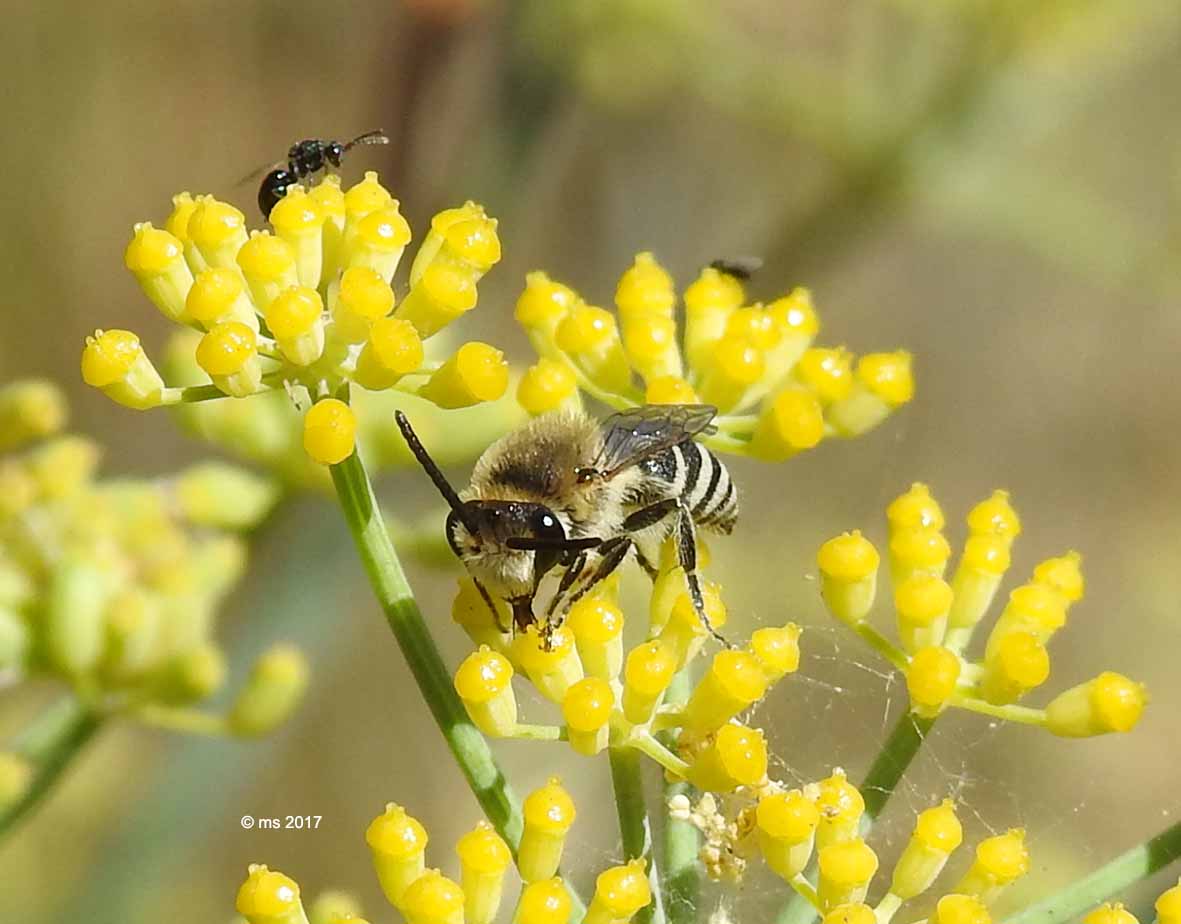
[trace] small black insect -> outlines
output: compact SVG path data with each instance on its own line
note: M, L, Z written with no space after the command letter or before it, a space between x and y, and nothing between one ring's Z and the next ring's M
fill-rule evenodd
M716 259L709 264L711 268L743 281L748 280L763 266L762 258L751 256L741 256L736 258Z
M380 129L364 133L345 143L316 139L304 139L292 145L287 153L286 166L277 166L265 175L261 183L258 194L258 204L264 218L268 218L272 209L285 194L290 186L328 167L339 168L344 154L357 145L388 144L390 139Z

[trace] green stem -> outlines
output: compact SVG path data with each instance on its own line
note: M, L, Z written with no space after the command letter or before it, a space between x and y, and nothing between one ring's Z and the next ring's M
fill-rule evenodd
M624 856L626 860L642 858L646 861L653 900L635 915L636 924L641 924L664 919L662 891L659 874L652 859L652 840L651 827L644 795L640 756L640 752L631 747L609 747L608 752Z
M20 735L11 750L33 764L33 776L24 792L19 798L0 813L0 836L4 836L46 797L69 764L78 756L100 727L102 719L74 697L68 697L48 708Z
M699 848L698 830L688 822L666 817L663 848L663 876L667 914L670 924L689 924L695 919L700 889L698 860ZM690 689L690 677L686 668L674 678L667 692L665 702L673 706L681 706L687 701ZM672 781L666 780L664 790L665 807L673 797L682 795L692 799L693 792L689 783L680 780Z
M522 831L521 808L495 761L488 744L468 718L441 657L429 633L377 507L372 487L357 452L343 462L331 467L333 484L371 585L422 694L455 759L489 821L516 854Z
M1154 873L1181 857L1181 822L1177 822L1157 835L1131 849L1051 896L1024 909L1006 920L1003 924L1057 924L1071 919L1124 889L1133 883Z

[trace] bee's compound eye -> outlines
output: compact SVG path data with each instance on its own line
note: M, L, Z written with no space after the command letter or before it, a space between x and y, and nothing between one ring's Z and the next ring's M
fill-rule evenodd
M550 510L543 508L535 513L532 519L531 527L536 537L551 539L565 539L565 532L561 523Z
M339 142L333 141L326 145L325 150L325 158L334 166L339 167L344 153L344 146Z

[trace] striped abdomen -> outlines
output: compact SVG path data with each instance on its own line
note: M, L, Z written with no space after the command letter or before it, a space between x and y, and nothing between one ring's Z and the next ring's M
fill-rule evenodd
M736 521L738 506L737 488L725 466L706 446L687 440L647 459L641 465L647 476L646 492L653 501L657 493L665 497L679 497L689 506L695 525L725 534L730 533Z

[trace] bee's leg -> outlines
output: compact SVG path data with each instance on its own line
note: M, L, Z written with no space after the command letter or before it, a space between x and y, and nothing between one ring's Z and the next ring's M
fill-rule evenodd
M512 625L506 626L500 621L499 613L489 593L482 583L477 579L473 577L473 582L492 615L494 622L501 633L512 633Z
M682 502L678 502L679 514L676 525L676 544L679 564L684 572L692 603L699 618L705 627L713 637L728 648L735 647L712 626L706 613L699 578L696 572L697 564L697 552L695 527L689 507Z
M546 616L547 625L551 621L560 601L581 574L585 566L587 558L587 552L583 551L578 553L572 560L563 573L554 595L547 609Z
M562 616L588 592L611 575L620 565L633 545L632 537L624 535L605 541L597 550L601 557L593 572L578 589L571 594L569 599L561 612Z

